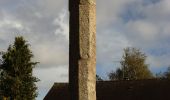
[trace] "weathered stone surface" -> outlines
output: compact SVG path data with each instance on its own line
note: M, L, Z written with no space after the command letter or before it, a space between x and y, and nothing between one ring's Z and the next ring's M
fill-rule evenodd
M80 4L84 4L82 5L87 4L96 4L96 0L80 0Z
M71 96L70 94L71 100L96 100L96 52L96 7L95 0L71 0L69 1L70 21L70 35L69 54L69 85Z

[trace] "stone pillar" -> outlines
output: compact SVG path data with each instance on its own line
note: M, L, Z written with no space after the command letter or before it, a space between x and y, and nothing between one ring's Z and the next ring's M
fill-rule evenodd
M94 0L69 0L70 21L69 46L69 82L70 94L71 100L96 100L96 1Z

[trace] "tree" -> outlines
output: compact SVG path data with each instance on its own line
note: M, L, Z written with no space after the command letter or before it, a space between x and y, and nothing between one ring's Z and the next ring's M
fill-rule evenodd
M165 72L162 72L156 73L156 78L159 79L170 79L170 65Z
M115 72L113 71L111 71L108 75L109 79L112 80L122 80L123 78L123 70L119 68L117 68Z
M164 78L169 79L170 79L170 65L167 69L167 70L164 74Z
M3 100L3 96L2 96L2 90L0 89L0 100ZM0 73L1 73L1 65L2 65L2 59L0 58ZM1 84L2 83L1 80L0 80L0 87L1 87ZM1 52L0 52L0 56L1 56ZM1 79L1 78L0 79Z
M154 78L161 79L170 79L170 66L166 68L168 69L164 72L162 72L156 73L156 77Z
M103 79L98 75L96 75L96 81L103 81Z
M113 72L113 71L110 73L108 75L111 80L122 80L127 79L132 80L143 79L147 79L152 78L152 74L148 68L148 66L146 63L145 65L146 55L139 50L140 49L132 48L129 47L124 49L124 53L122 57L122 60L120 61L121 67L116 70L116 72Z
M12 46L10 45L7 51L7 52L4 53L2 57L2 61L1 70L2 70L1 75L1 87L0 87L2 91L4 96L10 98L10 100L35 100L35 98L37 95L37 88L35 84L38 80L37 78L32 75L33 68L34 68L37 63L32 61L33 55L29 48L29 44L27 44L23 37L16 37L15 40L14 44Z

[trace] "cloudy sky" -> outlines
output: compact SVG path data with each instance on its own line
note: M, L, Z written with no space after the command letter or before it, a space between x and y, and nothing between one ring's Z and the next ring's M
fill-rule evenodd
M115 70L119 65L118 61L121 59L123 48L130 46L140 48L148 57L147 62L150 66L150 68L154 73L164 71L170 64L169 57L170 59L170 45L168 44L170 41L170 0L97 0L97 72L102 78L106 78L106 74L111 70ZM35 57L34 60L41 62L34 70L34 75L38 77L41 81L37 83L39 90L39 95L37 100L41 100L46 94L53 84L55 82L68 82L68 38L69 34L68 21L68 0L0 0L0 51L6 51L7 47L14 41L14 37L22 35L31 45L30 49L32 50Z

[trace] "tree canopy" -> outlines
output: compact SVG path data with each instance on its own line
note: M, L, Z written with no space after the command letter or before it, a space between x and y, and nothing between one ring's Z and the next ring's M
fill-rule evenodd
M33 55L29 48L29 44L25 41L23 37L16 37L14 43L15 44L10 45L6 52L4 53L2 57L1 74L0 81L1 79L1 84L0 88L4 96L10 98L10 100L35 100L35 98L37 95L37 88L35 84L38 80L37 78L32 75L32 73L33 69L37 63L32 61Z
M132 80L143 79L147 79L152 78L152 74L148 68L148 64L145 63L146 59L146 55L140 51L140 50L136 48L132 48L128 47L129 48L125 48L124 51L122 58L121 62L120 60L121 67L116 70L115 72L113 71L108 74L110 80L122 80L127 79Z

